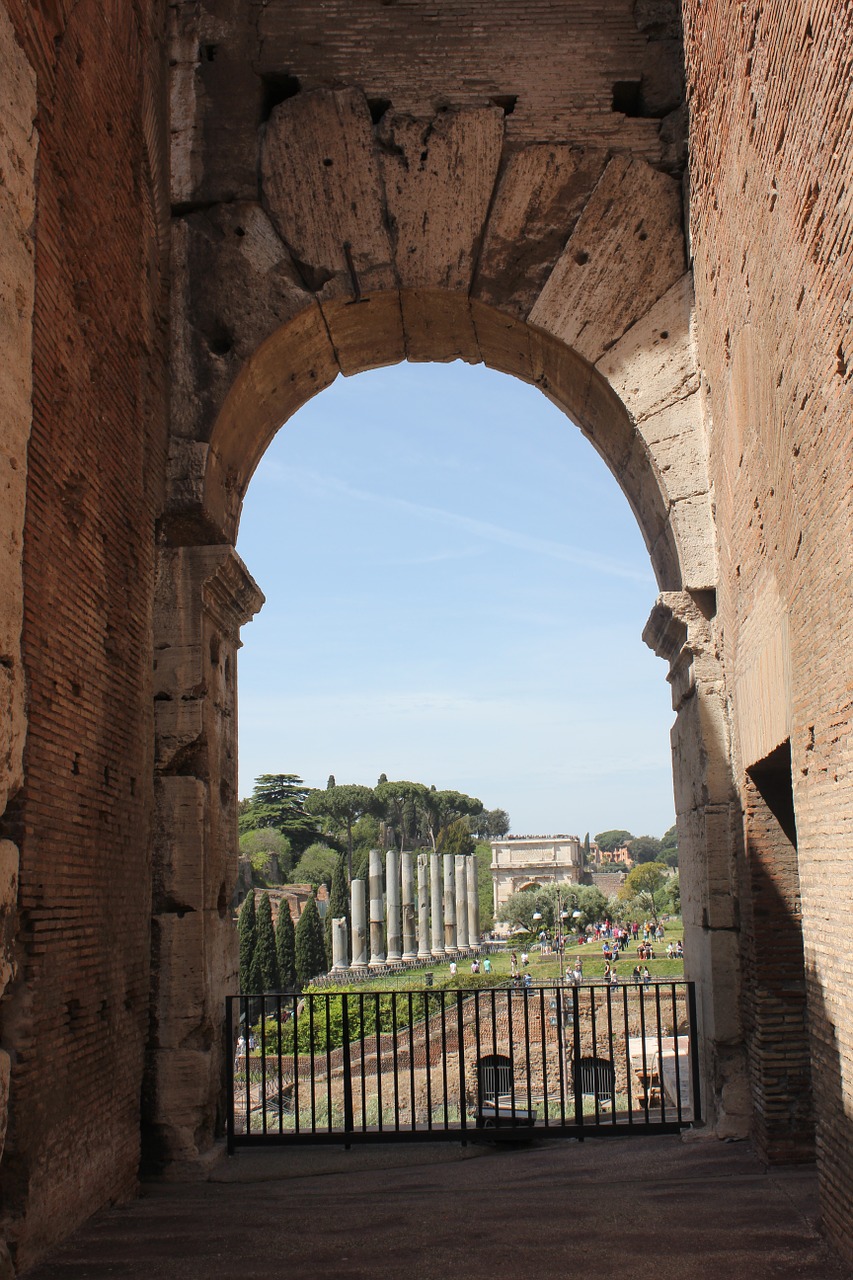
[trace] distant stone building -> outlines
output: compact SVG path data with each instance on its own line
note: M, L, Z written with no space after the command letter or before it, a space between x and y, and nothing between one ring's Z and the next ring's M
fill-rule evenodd
M623 847L612 851L599 851L599 861L603 864L620 864L629 870L633 865L633 860L627 847Z
M583 875L583 854L580 839L574 835L507 836L501 840L491 842L492 858L491 866L495 915L511 895L525 888L564 882L580 883Z

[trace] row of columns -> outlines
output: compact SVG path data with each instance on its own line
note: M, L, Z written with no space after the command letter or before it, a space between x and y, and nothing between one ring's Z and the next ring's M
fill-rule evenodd
M352 963L348 959L347 921L343 916L332 920L333 970L373 967L419 960L440 959L466 951L479 944L480 932L477 866L475 855L424 853L417 854L417 899L415 892L415 869L413 852L391 849L386 852L384 875L381 850L370 850L368 883L358 878L351 883ZM417 900L417 930L415 922Z

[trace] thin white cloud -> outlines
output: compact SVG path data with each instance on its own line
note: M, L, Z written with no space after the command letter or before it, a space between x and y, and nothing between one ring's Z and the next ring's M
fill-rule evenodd
M274 474L318 496L336 495L388 509L399 510L444 526L461 530L487 541L567 563L598 573L641 583L653 583L653 574L626 566L608 557L599 556L580 548L533 536L486 521L425 504L413 502L405 498L382 495L358 488L337 477L322 475L309 469L284 466L270 459L266 465L268 475Z

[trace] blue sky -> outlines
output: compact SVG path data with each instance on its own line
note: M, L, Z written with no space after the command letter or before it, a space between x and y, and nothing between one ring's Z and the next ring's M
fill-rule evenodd
M609 470L571 422L537 390L503 374L458 362L448 365L405 364L336 381L284 425L259 466L246 497L237 549L268 599L257 619L243 628L239 665L240 795L249 795L259 773L298 773L310 786L324 786L331 772L339 782L375 783L380 773L462 790L509 812L514 833L594 832L614 826L659 836L674 820L669 743L672 714L665 665L642 644L641 633L657 591L637 523Z

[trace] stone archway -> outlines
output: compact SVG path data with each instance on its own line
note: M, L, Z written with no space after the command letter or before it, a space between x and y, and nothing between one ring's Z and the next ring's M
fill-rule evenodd
M700 388L693 352L691 275L687 270L679 183L637 157L556 144L505 147L503 111L496 107L447 109L421 120L374 111L358 88L298 93L275 108L258 144L263 198L188 210L175 222L173 248L173 409L169 496L162 531L155 637L157 837L153 937L154 1026L148 1080L148 1125L154 1159L194 1158L212 1140L220 1095L222 998L234 981L235 965L227 912L236 800L236 656L240 626L259 608L263 598L233 550L243 496L268 442L298 407L338 377L406 359L480 362L534 384L565 410L607 462L635 511L661 591L644 638L669 662L677 720L672 738L679 832L686 863L683 892L691 974L702 981L706 1110L740 1133L747 1122L737 992L739 978L730 879L739 830L729 762L725 704L714 632L716 560Z

